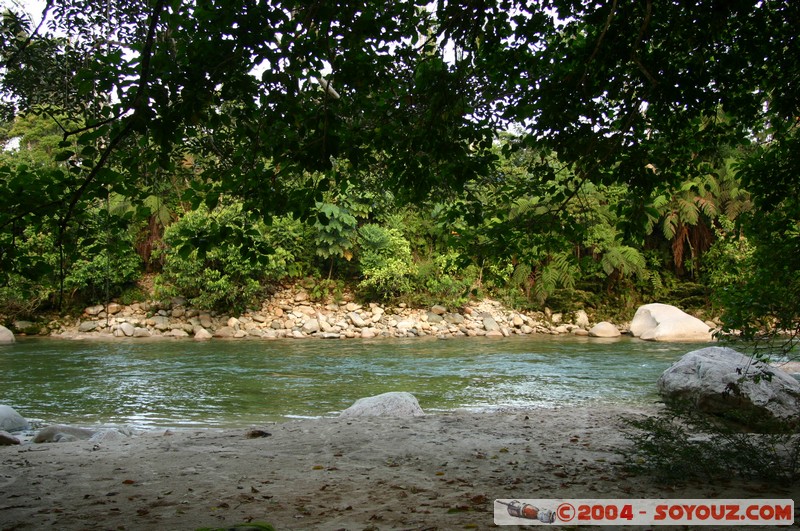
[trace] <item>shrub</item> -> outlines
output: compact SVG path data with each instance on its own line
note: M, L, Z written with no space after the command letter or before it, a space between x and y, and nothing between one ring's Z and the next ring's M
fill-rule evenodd
M415 289L412 281L417 270L412 259L409 243L398 230L385 228L375 224L368 224L360 227L359 234L361 247L360 260L360 268L363 279L359 284L359 288L369 298L384 300L411 292Z
M265 271L283 275L286 270L287 255L273 253L263 232L264 227L242 212L240 203L218 207L212 212L203 206L186 214L179 220L164 231L164 265L162 274L156 279L156 287L160 295L181 295L187 297L193 305L201 309L242 310L261 292L261 281L265 279Z
M733 476L772 482L795 483L800 479L800 435L787 424L784 429L771 433L743 433L728 425L719 423L689 407L679 405L665 410L654 416L623 419L628 428L625 436L634 443L633 450L625 449L624 456L626 465L632 472L649 474L662 481L674 483L687 480L703 480L729 478Z

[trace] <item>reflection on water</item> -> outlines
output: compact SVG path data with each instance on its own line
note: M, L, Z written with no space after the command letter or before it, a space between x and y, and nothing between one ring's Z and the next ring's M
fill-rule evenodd
M610 341L571 337L529 336L492 340L472 338L445 340L343 340L218 341L71 341L23 338L13 345L0 347L0 372L3 376L0 403L11 405L28 418L76 424L131 424L148 427L237 426L286 418L333 415L352 404L356 399L389 391L409 391L418 397L423 409L431 411L461 408L551 407L601 401L631 403L656 400L655 381L670 363L699 345L650 343L628 338Z

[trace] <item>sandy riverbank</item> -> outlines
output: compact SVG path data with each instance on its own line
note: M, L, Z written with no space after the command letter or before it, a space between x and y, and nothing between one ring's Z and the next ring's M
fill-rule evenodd
M618 450L629 444L620 431L619 415L642 414L644 410L611 408L570 408L490 413L457 412L412 418L371 418L303 420L231 430L150 431L116 441L48 443L0 447L0 529L190 529L228 526L248 521L269 522L278 529L362 530L367 529L485 529L493 526L493 500L497 498L791 498L799 492L766 492L761 485L732 481L726 484L694 484L677 488L660 485L646 477L625 475Z

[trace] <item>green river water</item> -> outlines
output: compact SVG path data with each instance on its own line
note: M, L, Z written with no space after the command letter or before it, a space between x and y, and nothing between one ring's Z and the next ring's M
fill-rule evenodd
M548 407L600 403L640 404L657 400L655 382L663 370L685 353L703 345L650 343L630 338L611 340L555 336L521 336L504 339L469 338L445 340L432 339L225 341L160 340L84 341L20 338L15 344L0 346L0 404L10 405L27 418L41 422L86 425L131 425L139 427L240 427L297 417L331 416L348 407L358 398L390 391L411 391L426 411L520 407Z

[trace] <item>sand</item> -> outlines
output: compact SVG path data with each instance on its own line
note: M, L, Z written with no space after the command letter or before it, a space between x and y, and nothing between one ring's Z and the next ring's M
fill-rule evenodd
M794 492L733 480L720 484L661 485L649 477L631 475L622 470L620 452L630 445L621 432L620 417L646 413L638 408L598 407L485 413L455 412L408 418L309 419L230 430L152 430L116 440L62 442L0 447L0 529L175 529L220 528L246 522L270 522L276 529L363 530L403 529L411 530L491 529L495 498L791 498Z

